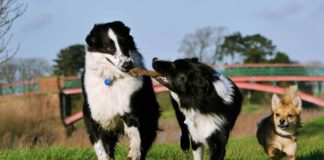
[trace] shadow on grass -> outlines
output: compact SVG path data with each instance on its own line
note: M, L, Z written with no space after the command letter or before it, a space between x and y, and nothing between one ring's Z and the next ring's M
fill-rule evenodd
M304 127L298 131L299 133L299 135L304 136L308 136L315 135L319 134L323 132L324 124L319 124L315 123L317 124L308 125Z
M302 128L299 130L299 135L302 136L308 136L317 135L323 133L324 123L324 117L322 117L317 120L313 122L307 124Z
M307 155L304 155L298 158L298 160L324 160L324 151L314 150L316 151L314 151Z

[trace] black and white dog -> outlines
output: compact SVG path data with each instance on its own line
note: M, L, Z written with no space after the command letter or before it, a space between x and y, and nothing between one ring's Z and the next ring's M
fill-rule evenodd
M117 142L119 135L124 132L130 138L129 147L128 159L135 160L140 160L144 159L157 134L158 126L158 119L160 115L159 107L152 86L151 78L143 76L136 78L127 73L132 67L144 67L141 54L137 50L133 38L130 34L130 29L121 22L117 21L109 23L95 25L89 34L86 38L87 45L86 47L85 72L82 79L83 81L84 105L83 110L84 116L84 120L90 140L94 147L97 156L99 160L103 160L114 159L114 148Z
M189 149L190 142L189 134L191 138L191 144L193 151L194 160L203 159L203 144L207 144L210 150L211 160L215 160L224 159L225 153L226 152L225 147L227 143L230 132L233 127L241 109L242 99L241 93L235 84L230 80L217 72L212 68L204 64L198 62L197 58L189 59L180 59L173 62L160 60L153 58L153 68L162 75L156 79L160 82L160 83L171 90L172 103L177 117L178 122L182 131L181 141L181 148L185 150Z

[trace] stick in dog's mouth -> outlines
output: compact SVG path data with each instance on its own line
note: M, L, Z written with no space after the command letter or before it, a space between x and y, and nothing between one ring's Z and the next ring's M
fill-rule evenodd
M161 76L157 71L151 70L147 70L143 68L137 67L133 68L128 72L132 75L135 76L147 76L155 78L159 76Z
M132 69L128 72L132 75L135 76L148 76L154 78L160 83L163 85L167 84L168 83L168 79L167 78L156 71L154 70L147 70L143 68L136 67Z

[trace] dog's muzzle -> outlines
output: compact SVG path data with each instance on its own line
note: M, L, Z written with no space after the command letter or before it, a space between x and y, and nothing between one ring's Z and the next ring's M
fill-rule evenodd
M121 65L121 68L126 72L133 68L134 67L134 63L131 61L127 61L125 62Z

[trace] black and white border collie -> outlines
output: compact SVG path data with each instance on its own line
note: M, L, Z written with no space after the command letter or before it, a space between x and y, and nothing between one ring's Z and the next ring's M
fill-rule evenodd
M182 132L180 144L183 150L189 149L190 141L191 136L191 144L193 151L193 156L195 160L203 160L203 145L207 144L210 150L210 159L215 160L224 159L225 153L226 152L225 147L227 143L229 135L241 110L242 98L241 94L237 86L230 80L217 72L212 68L199 62L197 58L189 59L179 59L173 62L160 60L153 58L153 68L162 75L156 79L160 82L160 83L171 90L172 103L175 110L176 116Z
M105 160L114 159L114 149L119 137L120 133L126 133L130 140L129 147L128 159L135 160L140 160L144 159L150 147L155 139L158 128L158 119L160 115L159 107L152 86L151 78L143 76L134 77L127 73L132 67L144 67L141 54L137 50L133 38L130 34L130 29L121 22L116 21L110 23L100 24L96 24L86 38L87 45L86 47L85 72L82 79L83 81L84 105L83 110L84 116L84 120L90 140L93 145L96 154L99 160Z

